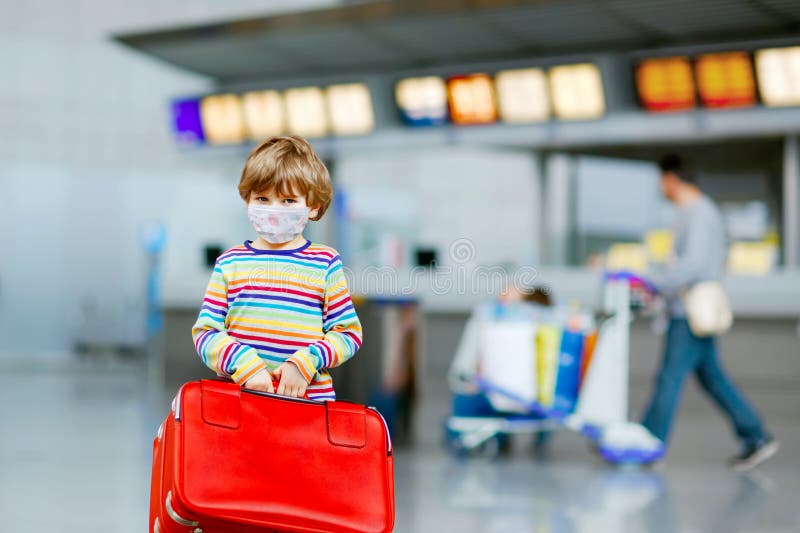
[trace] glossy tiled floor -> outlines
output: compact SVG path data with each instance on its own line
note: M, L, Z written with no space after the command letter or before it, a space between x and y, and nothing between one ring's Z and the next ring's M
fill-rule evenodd
M510 456L494 461L481 460L461 461L450 457L438 446L438 428L434 422L442 406L427 408L421 417L423 435L416 447L397 452L397 532L548 532L675 532L800 531L800 424L797 419L771 420L771 425L785 445L780 454L757 473L739 476L723 468L724 457L732 448L723 423L715 415L681 419L668 462L657 471L615 470L594 462L580 437L566 433L556 435L547 458L534 458L525 439L516 441ZM147 494L152 433L166 408L162 396L147 388L144 373L133 367L85 365L78 370L56 365L52 368L18 368L0 375L0 512L3 532L138 533L146 532Z

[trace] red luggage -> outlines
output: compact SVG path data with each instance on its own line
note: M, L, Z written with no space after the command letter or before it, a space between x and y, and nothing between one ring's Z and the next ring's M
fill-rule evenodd
M184 384L173 401L172 410L160 428L154 444L149 531L159 533L249 533L272 532L321 533L374 533L391 532L394 522L393 455L385 421L376 410L348 402L315 402L242 389L234 383L215 380L203 380Z

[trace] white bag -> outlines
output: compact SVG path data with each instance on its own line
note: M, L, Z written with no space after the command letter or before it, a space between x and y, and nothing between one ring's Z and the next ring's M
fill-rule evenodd
M733 323L733 315L726 294L722 285L719 281L704 281L694 285L684 293L684 302L691 331L697 336L704 337L719 335L727 331Z
M537 399L536 352L535 348L536 324L531 321L503 320L482 320L480 324L480 361L481 377L491 384L512 395L514 399L503 394L491 392L487 394L489 401L496 410L503 411L527 413L528 405Z

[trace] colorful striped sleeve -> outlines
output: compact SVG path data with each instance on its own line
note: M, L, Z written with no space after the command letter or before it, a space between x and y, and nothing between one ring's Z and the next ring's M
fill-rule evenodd
M306 348L296 351L288 360L296 365L308 382L311 382L315 374L321 369L337 367L351 358L362 344L362 327L351 300L340 257L337 255L331 260L325 276L326 286L323 307L323 327L324 337Z
M217 262L211 277L198 318L192 329L192 335L197 352L205 364L219 375L231 377L236 383L243 384L265 365L255 348L239 343L227 334L225 323L228 307L227 283L221 267Z

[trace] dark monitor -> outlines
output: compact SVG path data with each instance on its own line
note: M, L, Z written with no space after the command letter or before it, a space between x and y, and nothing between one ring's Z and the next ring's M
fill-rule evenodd
M207 268L212 269L214 268L217 259L224 251L222 246L217 244L206 244L204 247L205 264Z
M437 254L437 250L432 248L416 248L416 265L418 266L435 268L438 263Z

